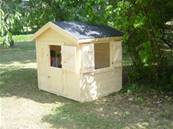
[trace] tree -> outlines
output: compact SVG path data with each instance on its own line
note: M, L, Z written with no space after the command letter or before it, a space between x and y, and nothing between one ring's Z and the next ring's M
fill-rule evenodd
M149 76L149 79L153 81L159 81L165 76L165 71L164 71L168 63L167 58L167 52L163 50L168 46L170 50L172 45L169 39L170 38L162 38L169 34L164 32L169 30L168 29L165 23L173 18L173 2L172 2L168 0L156 0L158 1L152 0L119 0L119 1L116 5L115 11L115 15L116 19L115 20L114 25L120 29L125 32L124 38L124 42L127 52L129 53L134 65L134 70L137 74L136 73L138 79L142 78L145 76ZM150 69L150 70L146 72L146 67Z
M1 6L0 11L0 33L3 38L3 46L6 47L11 47L15 44L14 43L12 36L12 30L14 27L14 25L17 19L20 19L20 14L18 10L19 4L22 1L18 0L2 0L4 1L0 1L0 8Z

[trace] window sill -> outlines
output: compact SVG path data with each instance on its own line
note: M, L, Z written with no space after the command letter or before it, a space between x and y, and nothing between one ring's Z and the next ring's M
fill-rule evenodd
M108 67L104 68L96 69L92 70L82 71L81 73L85 74L90 73L96 73L94 74L101 73L108 72L113 70L115 68L113 67Z

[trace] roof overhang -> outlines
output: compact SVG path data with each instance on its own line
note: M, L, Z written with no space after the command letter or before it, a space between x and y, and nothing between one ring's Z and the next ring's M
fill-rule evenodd
M48 29L50 29L50 28L57 32L61 32L60 31L65 34L70 36L71 37L75 40L76 40L76 43L78 41L74 36L69 33L65 31L61 28L57 26L57 25L52 22L49 22L42 27L36 32L35 32L33 37L32 40L35 40L37 38Z
M75 40L77 44L93 43L97 43L114 41L120 41L122 40L122 36L107 37L99 38L83 39L78 39L66 31L64 30L63 29L52 22L49 22L42 27L35 33L34 34L33 38L31 39L33 40L37 39L39 36L47 30L49 29L53 29L54 31L64 33L62 34L68 35Z
M82 39L78 40L78 44L92 43L99 43L104 42L117 41L121 41L122 40L122 36L117 36L119 37L110 37L100 38L86 39Z

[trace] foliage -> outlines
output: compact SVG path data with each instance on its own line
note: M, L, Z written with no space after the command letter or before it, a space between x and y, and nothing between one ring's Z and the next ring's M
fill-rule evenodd
M172 49L173 44L171 42L169 38L163 38L169 33L164 32L170 32L165 23L173 18L173 2L166 0L160 0L156 1L152 0L119 0L116 5L115 18L116 16L115 24L118 28L124 31L124 41L125 47L131 58L133 62L133 73L129 73L133 76L130 78L134 80L139 79L143 79L150 75L150 81L154 81L158 82L168 73L164 73L168 63L167 60L167 54L166 50ZM173 37L173 33L168 34ZM146 67L150 70L146 72Z
M31 29L35 31L36 30L43 25L49 21L59 21L63 20L70 21L76 20L74 21L80 21L97 24L107 24L109 20L110 23L114 22L112 20L111 22L112 14L114 13L109 10L113 8L113 6L109 4L114 4L116 3L111 1L113 0L86 0L88 1L82 0L72 0L68 1L60 0L51 0L53 1L45 0L41 0L37 1L33 0L29 0L25 5L26 5L25 12L27 12L27 14L25 14L27 21L27 26L30 27L31 27ZM109 18L110 20L107 19Z
M35 31L49 21L66 20L74 20L77 16L78 5L81 4L78 0L67 1L59 0L51 0L53 1L47 0L41 0L37 1L33 0L29 0L25 5L26 7L25 9L27 13L24 15L26 15L27 27L30 27L32 31Z
M14 43L12 36L12 30L16 29L17 22L20 20L20 14L18 10L18 6L20 2L19 0L2 0L4 1L0 1L0 8L1 6L0 11L0 33L2 36L4 40L3 39L3 43L4 47L11 47L15 44Z
M6 35L4 36L3 43L2 43L5 48L11 47L15 44L14 43L11 32L8 31Z

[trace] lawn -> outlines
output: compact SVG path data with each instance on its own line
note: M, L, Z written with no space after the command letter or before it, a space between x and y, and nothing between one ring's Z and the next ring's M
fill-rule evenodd
M26 42L31 40L32 36L32 34L27 34L29 35L17 35L13 36L14 41L17 42ZM0 45L2 42L3 38L1 36L0 39Z
M80 103L58 96L42 91L38 90L37 85L37 77L35 55L35 44L29 40L32 35L25 36L24 35L20 36L16 36L15 39L16 43L14 48L4 49L0 45L0 97L1 101L0 110L1 112L0 117L0 128L5 129L173 129L173 92L165 92L146 87L138 86L133 85L128 88L123 88L123 90L119 92L92 102L84 103Z

